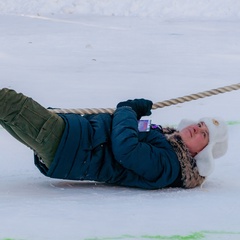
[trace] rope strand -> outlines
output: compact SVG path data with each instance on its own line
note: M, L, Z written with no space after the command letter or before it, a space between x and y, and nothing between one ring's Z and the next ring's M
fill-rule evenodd
M186 102L212 96L215 95L240 89L240 83L236 84L235 84L206 91L180 97L155 103L153 104L152 109L154 109L161 108ZM91 114L106 113L113 114L115 110L115 108L86 108L82 109L50 109L48 110L57 113L72 113L84 115L87 114Z

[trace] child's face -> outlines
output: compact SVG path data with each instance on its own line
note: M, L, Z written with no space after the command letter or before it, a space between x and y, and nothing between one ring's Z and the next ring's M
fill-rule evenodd
M186 145L189 150L190 153L193 157L206 147L209 141L209 131L207 127L204 122L201 122L197 124L190 125L180 131L180 135L182 139Z

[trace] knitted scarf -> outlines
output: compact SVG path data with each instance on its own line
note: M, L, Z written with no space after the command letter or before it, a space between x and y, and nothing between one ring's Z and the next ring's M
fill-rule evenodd
M183 187L188 188L193 188L199 186L204 182L205 178L199 174L195 159L191 156L178 131L177 131L173 128L163 128L162 130L166 137L166 138L172 146L177 155L179 161L181 166L182 174Z

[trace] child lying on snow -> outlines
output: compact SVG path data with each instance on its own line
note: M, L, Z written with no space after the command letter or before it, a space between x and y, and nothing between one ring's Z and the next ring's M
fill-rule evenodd
M138 120L143 116L151 115L152 102L144 99L129 100L119 103L113 115L107 113L87 115L82 116L77 114L58 114L51 112L40 105L32 99L8 89L0 89L0 123L11 135L24 144L34 150L34 156L35 164L44 175L53 178L76 180L90 180L131 187L137 187L147 189L156 189L168 187L176 187L191 188L201 185L207 176L213 171L214 159L223 156L227 150L227 125L223 120L215 118L204 118L197 121L182 120L177 129L171 128L163 128L159 125L151 125L149 132L139 132L138 127Z

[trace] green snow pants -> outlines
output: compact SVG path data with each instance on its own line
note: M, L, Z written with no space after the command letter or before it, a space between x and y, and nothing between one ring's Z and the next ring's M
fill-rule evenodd
M32 99L27 97L20 93L16 93L15 91L4 88L0 90L0 123L11 135L24 144L34 150L36 154L40 157L47 167L49 168L53 160L56 151L61 139L65 126L64 120L56 114L49 111L45 108L40 105Z

